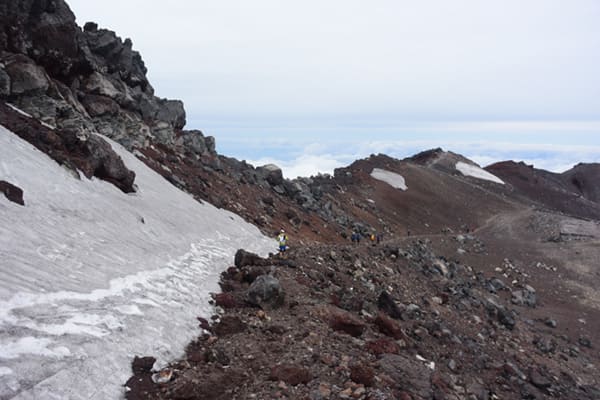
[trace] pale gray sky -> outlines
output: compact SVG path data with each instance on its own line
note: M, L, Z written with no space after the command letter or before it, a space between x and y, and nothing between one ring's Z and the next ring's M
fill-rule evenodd
M186 105L189 128L197 128L216 137L219 150L228 155L259 161L275 161L287 168L287 175L327 170L368 154L364 151L379 150L398 156L427 147L443 146L485 163L506 158L518 158L558 171L584 157L584 161L600 161L600 23L600 2L593 0L557 1L553 0L503 1L458 0L388 1L325 0L296 2L277 0L174 1L170 2L131 0L92 2L85 0L68 0L81 25L90 19L131 39L149 67L149 77L159 96L182 99Z

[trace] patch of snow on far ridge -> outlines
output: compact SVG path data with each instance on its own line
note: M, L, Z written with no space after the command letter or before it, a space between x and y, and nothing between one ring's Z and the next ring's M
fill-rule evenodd
M500 184L505 184L501 179L479 167L462 162L458 161L456 165L456 169L464 175L467 176L475 177L475 178L489 181Z
M371 176L376 179L387 183L393 187L400 190L407 191L407 186L404 178L402 175L389 171L377 168L376 168L371 172Z

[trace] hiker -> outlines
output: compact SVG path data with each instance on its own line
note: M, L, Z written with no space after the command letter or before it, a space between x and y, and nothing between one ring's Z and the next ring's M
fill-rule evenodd
M375 233L372 233L370 236L370 240L373 246L377 245L376 244L376 237Z
M355 231L352 231L351 236L351 240L353 244L357 242L357 235Z
M383 239L383 235L382 233L378 233L376 236L376 241L378 245Z
M279 255L283 255L287 249L287 244L288 238L286 234L284 229L281 229L279 235L277 236L277 240L279 247Z

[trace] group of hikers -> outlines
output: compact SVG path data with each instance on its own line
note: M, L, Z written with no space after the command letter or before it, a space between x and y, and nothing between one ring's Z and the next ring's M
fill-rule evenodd
M364 236L361 232L353 231L351 235L351 239L352 243L356 244L360 244L362 238L366 236L366 237L370 242L373 246L380 243L383 239L383 234L381 233L377 233L373 232Z
M383 234L373 232L369 234L365 235L355 230L351 234L351 242L357 245L361 242L362 238L366 237L373 246L380 243L383 239ZM276 238L278 245L279 253L282 258L289 247L288 244L288 237L284 229L281 229L279 233Z

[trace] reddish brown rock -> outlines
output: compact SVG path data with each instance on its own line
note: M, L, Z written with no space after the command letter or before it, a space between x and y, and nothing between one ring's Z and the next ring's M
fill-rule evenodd
M282 381L289 385L296 386L300 384L307 384L313 379L311 374L309 370L305 368L293 365L276 365L271 368L270 376L269 379L275 381Z
M375 373L373 369L367 365L363 364L357 364L350 366L350 371L351 375L350 376L353 382L363 385L367 387L373 386L375 383Z
M238 304L236 300L231 293L220 293L214 295L215 304L225 309L230 309L238 307Z
M406 337L402 330L400 325L394 320L382 313L379 313L375 321L375 324L379 329L382 333L395 339L405 339Z
M339 310L339 312L334 313L331 317L329 324L331 328L337 331L341 331L346 333L354 337L358 337L362 335L366 327L364 323L361 319L350 313L345 311Z
M375 341L367 342L366 347L367 351L377 356L384 354L399 354L400 350L400 346L392 340L384 338L382 338Z

